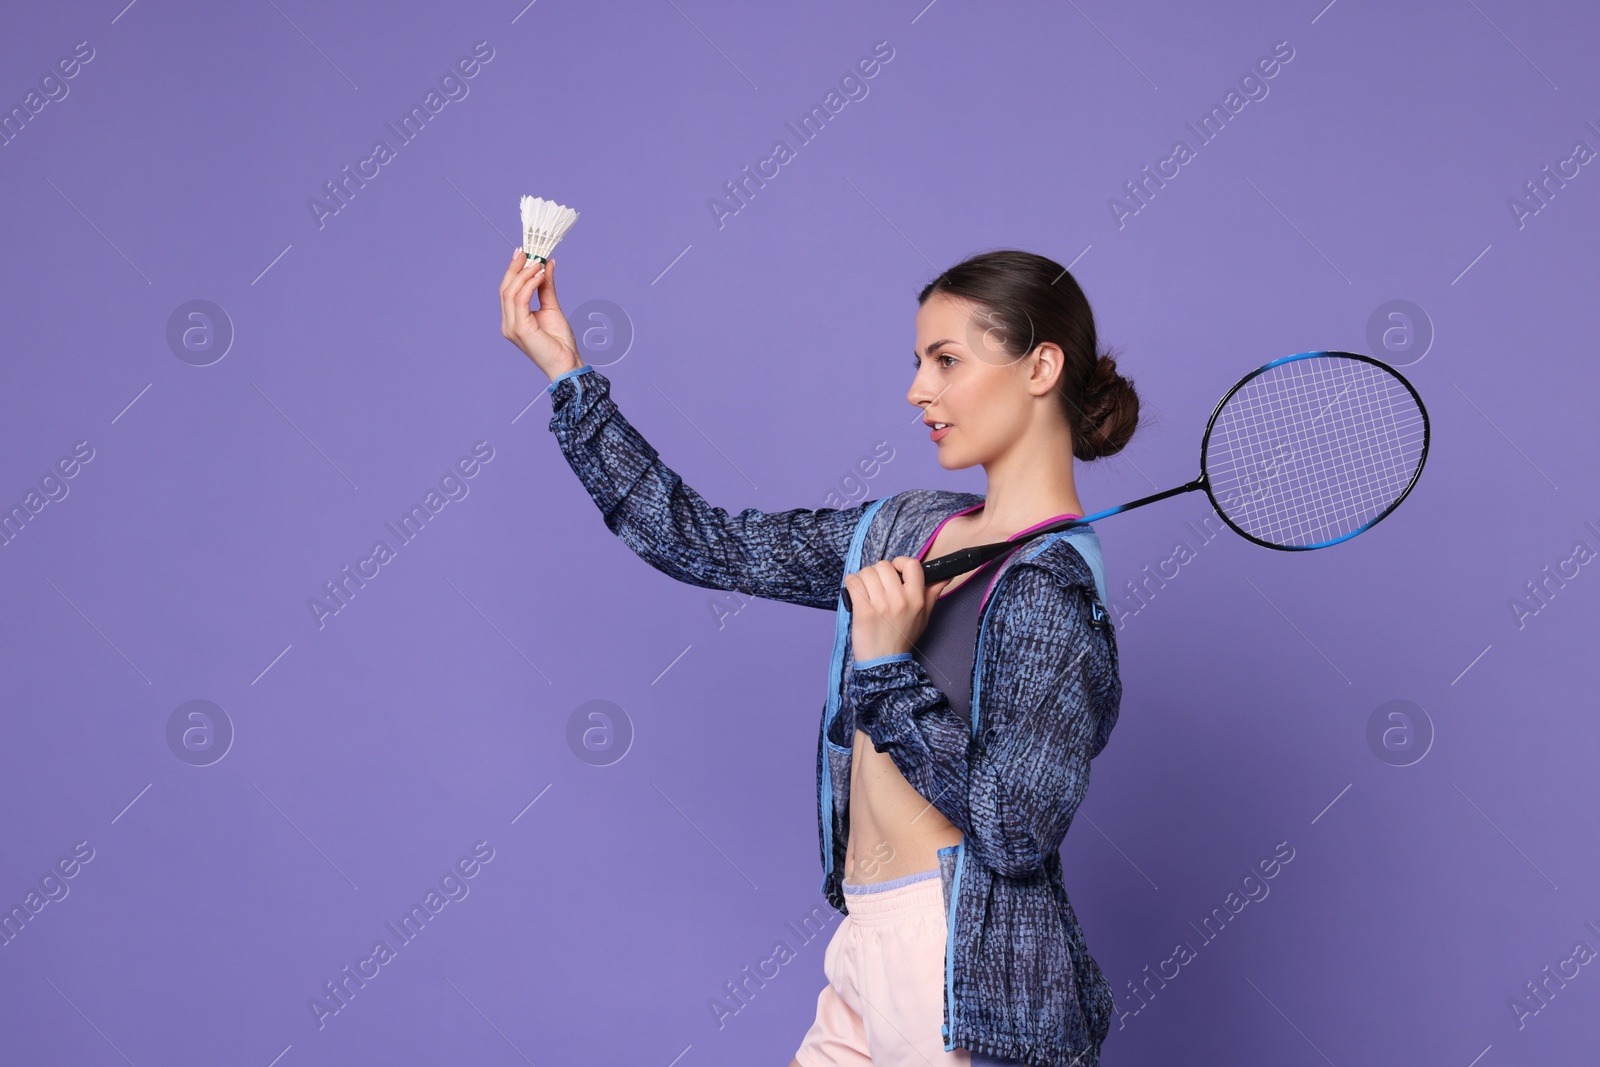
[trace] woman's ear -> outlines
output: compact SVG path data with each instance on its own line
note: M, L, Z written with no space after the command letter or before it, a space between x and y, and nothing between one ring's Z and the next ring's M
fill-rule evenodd
M1040 396L1054 389L1060 380L1064 362L1064 354L1057 344L1042 342L1034 350L1027 386L1031 395Z

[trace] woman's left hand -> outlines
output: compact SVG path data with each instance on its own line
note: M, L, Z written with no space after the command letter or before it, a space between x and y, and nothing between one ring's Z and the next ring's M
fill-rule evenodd
M921 561L909 556L898 556L891 560L880 561L845 577L845 586L849 593L852 610L852 655L857 662L912 650L915 641L925 629L935 601L952 579L948 578L926 586Z

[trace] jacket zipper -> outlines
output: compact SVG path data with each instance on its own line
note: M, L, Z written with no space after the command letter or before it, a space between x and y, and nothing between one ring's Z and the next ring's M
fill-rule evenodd
M945 993L946 1013L949 1020L944 1027L944 1051L952 1051L955 1020L953 993L953 957L955 945L955 919L957 908L959 887L965 856L964 840L956 846L956 864L951 887L949 911L947 918L947 941L945 957Z

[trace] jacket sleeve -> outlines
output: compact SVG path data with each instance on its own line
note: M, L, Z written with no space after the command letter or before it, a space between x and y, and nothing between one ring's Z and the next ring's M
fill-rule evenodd
M832 610L842 589L845 559L855 527L872 500L850 509L798 509L768 514L751 507L732 517L721 507L713 507L660 460L657 452L625 418L610 395L610 380L587 364L550 382L553 415L549 424L566 459L601 512L606 526L647 563L673 578L688 584Z
M854 664L849 686L858 723L879 751L888 753L909 783L960 830L975 856L998 874L1020 878L1041 869L1047 855L1058 850L1088 786L1090 760L1104 747L1121 701L1113 634L1092 626L1089 593L1042 567L1024 566L1008 577L1007 601L996 605L984 653L992 640L1001 642L992 690L979 689L984 732L973 738L970 718L957 713L909 651Z

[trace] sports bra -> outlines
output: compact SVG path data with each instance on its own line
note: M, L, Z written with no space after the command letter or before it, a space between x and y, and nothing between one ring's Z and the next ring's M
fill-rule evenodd
M927 626L915 643L912 656L924 669L935 686L944 693L951 708L963 719L970 715L971 685L979 622L989 580L996 568L997 560L990 560L968 574L956 588L941 595L934 604Z
M1000 564L1009 556L1009 552L974 569L953 589L945 592L936 600L927 625L912 651L912 658L921 665L935 686L944 693L951 708L963 718L970 717L972 677L980 619L993 578ZM1015 537L1050 522L1079 517L1073 513L1053 517L1017 533ZM925 544L919 558L925 558L938 532L937 528ZM965 514L975 507L956 514Z

